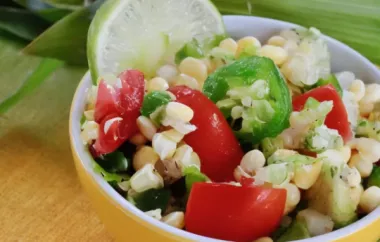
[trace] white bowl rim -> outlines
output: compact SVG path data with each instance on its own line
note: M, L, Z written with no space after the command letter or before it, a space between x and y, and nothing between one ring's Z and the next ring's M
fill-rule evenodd
M215 242L221 242L225 240L214 239L194 234L183 230L177 229L171 226L165 224L147 215L130 203L116 192L102 177L100 174L96 173L91 165L92 159L88 151L86 151L80 138L80 118L81 118L84 106L84 99L83 94L90 85L91 81L91 77L89 72L87 72L78 86L74 96L70 113L70 137L73 144L73 150L80 159L82 165L95 182L106 195L110 197L124 209L129 211L135 216L144 220L154 226L176 236L196 241ZM301 242L309 242L330 241L343 238L373 223L380 215L380 207L356 222L343 228L337 230L324 235L317 236L309 239L299 240ZM337 43L344 46L345 50L352 52L372 71L378 74L380 81L380 73L374 64L353 49L342 43L330 37L326 36L328 41ZM249 16L223 15L224 21L231 21L232 19L247 18L255 19L263 21L268 21L274 23L289 24L295 26L294 24L283 21L259 17ZM83 102L79 102L80 98Z

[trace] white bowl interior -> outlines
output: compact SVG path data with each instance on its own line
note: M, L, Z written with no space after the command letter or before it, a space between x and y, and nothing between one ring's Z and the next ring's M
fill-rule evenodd
M171 227L152 218L135 207L121 196L98 174L93 171L92 165L92 159L89 153L83 145L80 136L80 122L85 104L85 92L87 88L91 86L91 78L88 72L78 87L75 94L72 106L70 123L72 138L74 145L74 150L80 158L83 165L87 171L95 180L99 186L105 193L111 197L125 209L140 217L159 228L182 237L198 241L216 242L221 240L212 239L197 235ZM332 67L334 72L347 70L355 73L357 77L368 83L375 82L380 82L380 73L372 63L355 51L347 46L327 36L326 38L332 57ZM241 16L224 16L225 23L227 32L234 38L239 38L249 35L257 37L263 44L270 37L282 30L288 28L296 27L297 25L280 21L265 18ZM307 242L330 241L341 238L358 230L370 224L380 216L380 208L377 209L357 222L328 234L300 241Z

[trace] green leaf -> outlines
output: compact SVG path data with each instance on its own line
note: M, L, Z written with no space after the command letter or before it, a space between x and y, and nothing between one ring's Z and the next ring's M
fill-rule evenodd
M39 0L14 0L14 2L15 2L31 11L35 14L39 16L50 23L53 23L58 21L59 20L72 12L72 10L56 8Z
M289 0L285 1L271 0L212 0L222 14L228 14L251 15L282 20L295 23L307 27L316 27L324 33L345 43L360 52L373 62L380 63L380 5L380 1L370 0L332 0L328 1L324 0Z
M61 67L63 63L61 61L50 59L43 59L37 67L23 82L16 92L4 100L0 101L0 114L3 114L14 105L35 89L45 81L57 68Z
M4 30L26 40L32 40L45 30L49 26L46 22L35 16L31 13L25 10L16 8L4 7L0 7L0 29Z
M87 65L86 50L87 32L92 19L96 11L105 0L99 0L88 7L84 7L68 15L59 21L43 33L25 48L23 52L27 54L58 59L62 60L68 63L76 65Z

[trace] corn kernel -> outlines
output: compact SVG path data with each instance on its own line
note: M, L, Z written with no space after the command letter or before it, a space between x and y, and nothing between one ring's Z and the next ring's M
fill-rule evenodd
M134 135L129 139L129 142L137 146L145 145L144 144L148 141L145 136L140 133L138 133Z
M164 185L163 178L157 173L152 164L146 164L143 168L139 170L131 177L130 182L131 188L135 191L139 193L143 192L150 189L158 189L163 187Z
M161 220L162 218L161 213L162 213L161 209L154 209L156 210L151 210L144 213L149 216L158 220Z
M166 92L170 97L172 101L175 101L176 100L176 96L171 92L170 91L166 91Z
M88 110L84 112L84 116L86 117L86 120L90 121L94 121L94 110Z
M82 126L83 131L82 129L80 136L83 142L83 144L89 144L92 140L96 140L98 138L98 134L99 126L95 121L86 121Z
M236 167L233 174L236 181L239 182L240 182L241 178L244 177L248 177L246 178L252 177L244 171L240 165Z
M356 101L359 101L364 97L365 93L365 86L364 82L358 79L355 79L351 85L349 91L353 93L354 93Z
M197 80L194 78L188 75L184 74L180 74L180 75L176 77L175 84L177 86L183 85L195 90L199 90L200 88L200 86Z
M262 237L260 238L253 241L255 242L273 242L273 240L269 237Z
M167 224L179 229L183 229L185 226L185 216L183 212L173 212L165 216L161 219L161 221Z
M154 135L152 141L152 145L154 150L159 156L161 160L172 158L176 150L177 143L174 141L170 139L161 133L158 133Z
M174 129L172 129L162 132L162 134L169 138L177 143L178 143L182 140L184 136L183 134L178 132L178 131Z
M228 51L229 51L235 55L236 52L238 48L238 43L237 45L236 41L231 38L228 38L220 42L219 47Z
M380 188L376 186L371 186L364 191L360 199L360 201L359 205L362 210L363 211L368 214L369 213L376 209L380 204Z
M285 62L288 57L287 51L281 47L269 45L266 45L259 49L259 55L272 59L275 64L277 65L281 65Z
M358 151L363 158L373 163L377 162L380 158L380 142L374 139L366 138L358 138L354 140L355 146Z
M117 184L119 188L126 192L130 189L130 182L128 181L124 181L120 182Z
M159 68L156 73L158 77L160 77L166 80L170 85L174 80L174 78L178 75L178 71L176 67L172 65L164 65Z
M206 65L208 74L209 74L215 71L216 67L213 61L210 60L210 58L204 58L203 57L202 62Z
M133 157L133 166L136 171L137 171L144 167L146 164L150 164L154 165L160 158L153 148L149 146L143 146L143 147L137 150Z
M332 231L334 226L334 223L330 217L320 213L317 211L313 209L308 208L299 212L297 215L297 219L304 219L311 236L316 236L328 233Z
M254 37L250 36L246 36L248 37L241 38L237 43L238 47L235 55L237 59L239 57L241 53L243 53L247 48L251 48L259 49L261 46L261 44L259 40Z
M157 133L157 129L153 123L150 119L144 116L140 116L137 120L137 125L140 131L147 139L151 141L152 140L154 135Z
M96 102L97 98L98 87L93 85L92 87L87 90L87 105L86 109L89 110L94 109L95 107Z
M287 214L293 210L300 201L301 197L300 191L299 190L296 185L295 185L291 183L286 183L283 188L286 189L287 192L286 203L284 214Z
M189 145L185 144L177 148L173 157L174 160L178 162L178 164L183 168L181 169L185 169L186 167L194 165L195 166L200 167L200 161L198 156L196 155L195 157L193 150Z
M339 152L341 152L343 159L345 163L348 163L351 156L351 149L350 147L346 145L339 149Z
M349 166L352 167L356 167L356 168L359 172L361 177L364 178L368 177L371 173L373 168L373 163L365 159L359 154L354 154L351 158L349 162Z
M168 89L169 87L169 86L168 82L164 79L160 77L155 77L149 81L147 86L148 92L155 91L164 91Z
M361 196L364 191L363 187L361 186L363 185L359 185L359 186L351 188L350 191L350 197L352 202L353 200L354 207L357 207L359 205Z
M240 163L241 168L247 173L250 174L252 174L256 169L261 168L265 165L265 157L261 151L257 150L251 150L244 155Z
M194 114L193 110L189 107L188 106L178 102L169 102L167 105L165 110L168 117L176 120L180 120L184 122L189 122L193 118Z
M285 45L286 41L286 39L281 36L272 36L268 41L268 45L283 47Z
M319 176L322 167L322 163L323 162L319 161L313 164L309 165L304 165L296 169L294 173L293 181L297 187L307 190L308 189L315 183Z
M179 68L180 72L195 78L199 83L203 83L206 79L208 74L206 65L200 60L196 59L192 57L187 57L180 63Z

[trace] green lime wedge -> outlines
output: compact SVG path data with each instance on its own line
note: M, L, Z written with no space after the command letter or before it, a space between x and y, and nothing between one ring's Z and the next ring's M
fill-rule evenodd
M204 43L216 36L225 35L225 30L221 15L212 3L208 0L108 0L97 12L90 27L88 37L88 57L90 70L94 81L100 76L117 74L128 68L135 68L141 70L148 77L154 76L157 68L164 63L174 60L175 53L181 49L185 44L195 39L198 43Z

